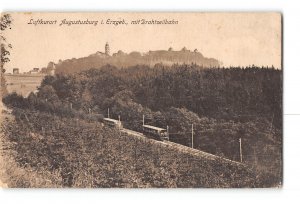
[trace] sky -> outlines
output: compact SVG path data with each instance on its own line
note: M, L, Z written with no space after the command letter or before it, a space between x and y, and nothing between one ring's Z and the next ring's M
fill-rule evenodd
M108 42L112 53L121 50L128 53L134 51L138 51L144 53L150 50L166 50L170 47L177 51L185 47L191 50L198 49L205 57L214 58L221 61L224 66L245 66L253 64L259 66L272 66L281 69L281 15L277 13L260 13L11 13L13 20L12 28L6 30L4 34L8 41L13 46L10 57L10 62L5 65L8 72L12 72L12 68L19 68L21 72L29 71L35 67L45 67L51 61L56 62L67 59L84 57L99 51L104 52L104 44ZM131 24L131 22L141 19L150 20L170 20L178 21L178 24L160 25ZM64 20L98 21L97 25L59 25ZM56 24L28 24L39 19L46 21L57 21ZM115 20L120 21L124 20L128 25L122 25L107 24L108 18L110 22Z

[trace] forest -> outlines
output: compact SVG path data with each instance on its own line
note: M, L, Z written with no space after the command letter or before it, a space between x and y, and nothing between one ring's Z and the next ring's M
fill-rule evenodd
M266 173L273 183L280 183L282 175L282 71L268 67L245 67L215 68L205 69L194 64L190 65L177 65L168 66L157 64L153 67L138 65L123 69L109 65L104 66L99 69L92 69L72 74L65 74L61 73L54 76L46 76L41 85L37 94L31 93L27 99L12 93L2 100L7 106L45 112L58 116L87 118L96 121L106 116L108 107L110 111L110 117L117 119L119 115L125 127L132 130L141 131L142 118L145 114L145 123L165 128L169 125L170 140L187 146L191 146L191 129L192 123L194 128L194 148L240 162L239 141L240 137L243 142L243 161L257 171Z

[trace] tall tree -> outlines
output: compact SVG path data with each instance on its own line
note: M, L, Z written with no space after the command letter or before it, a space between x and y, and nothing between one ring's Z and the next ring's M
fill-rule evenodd
M5 37L4 36L3 32L8 28L9 28L12 22L12 19L10 15L9 14L5 14L1 16L0 21L0 29L1 31L0 36L0 40L1 46L0 44L1 56L0 66L1 70L1 87L0 94L1 92L1 97L7 94L6 85L5 79L3 75L4 75L5 71L4 67L5 63L10 62L9 57L10 54L9 49L13 48L12 47L12 45L8 43L7 42Z

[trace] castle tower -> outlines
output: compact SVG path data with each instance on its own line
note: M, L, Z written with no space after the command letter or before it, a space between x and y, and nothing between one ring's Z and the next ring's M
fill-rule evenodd
M54 62L49 62L47 67L48 73L49 74L52 76L56 75L55 74L55 71L56 67Z
M108 42L106 42L105 47L105 53L106 55L110 55L110 48Z

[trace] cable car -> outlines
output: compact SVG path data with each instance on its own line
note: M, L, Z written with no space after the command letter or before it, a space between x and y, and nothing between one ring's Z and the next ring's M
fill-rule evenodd
M162 140L162 141L166 140L168 141L169 139L169 135L167 130L162 128L157 127L149 125L143 125L143 130L144 134L149 135L156 139Z
M108 126L117 128L122 129L123 127L123 126L121 122L121 121L109 118L104 118L103 121L104 124Z

